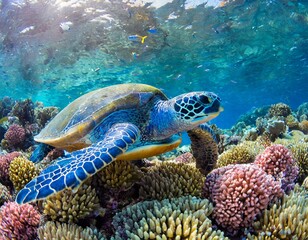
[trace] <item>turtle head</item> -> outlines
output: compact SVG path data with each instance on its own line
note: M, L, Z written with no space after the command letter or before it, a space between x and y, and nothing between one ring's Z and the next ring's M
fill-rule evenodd
M190 92L192 93L183 94L174 98L174 108L178 117L189 125L196 126L203 123L207 122L219 115L220 112L223 111L223 107L221 105L221 99L215 94L211 92Z

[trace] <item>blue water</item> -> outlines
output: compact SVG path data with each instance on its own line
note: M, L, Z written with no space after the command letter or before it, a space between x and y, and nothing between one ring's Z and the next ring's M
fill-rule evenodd
M236 121L240 115L256 107L281 102L288 104L295 110L301 103L308 101L308 10L308 1L267 0L253 1L239 0L224 4L220 1L184 1L156 1L151 5L145 2L137 1L103 1L86 0L80 1L20 1L3 1L1 2L0 25L0 40L1 44L0 67L1 74L0 89L0 97L9 96L15 99L30 98L34 101L42 101L45 106L55 105L62 108L79 96L92 90L118 83L131 82L147 83L162 89L170 97L189 91L203 90L216 92L222 99L225 110L214 122L221 128L230 128ZM147 36L144 42L130 40L132 35Z

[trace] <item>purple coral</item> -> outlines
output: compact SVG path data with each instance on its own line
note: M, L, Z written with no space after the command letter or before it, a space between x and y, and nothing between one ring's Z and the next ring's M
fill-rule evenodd
M37 229L39 225L40 219L40 214L31 204L26 204L20 205L14 202L6 202L0 209L0 232L4 239L21 239L25 240L36 239L37 233Z
M26 138L26 133L25 129L21 126L17 124L12 124L7 131L4 136L5 140L8 142L9 146L16 147L20 146L25 140Z
M5 155L0 156L0 180L3 184L7 184L10 183L9 176L9 167L12 160L17 157L21 155L20 154L19 152L13 152Z
M206 177L205 188L207 193L213 201L215 205L213 216L217 223L224 228L231 234L236 234L240 229L251 226L252 223L258 214L259 214L265 209L272 200L282 196L282 191L280 187L280 183L274 179L271 175L266 174L263 170L256 165L252 164L236 164L215 170Z

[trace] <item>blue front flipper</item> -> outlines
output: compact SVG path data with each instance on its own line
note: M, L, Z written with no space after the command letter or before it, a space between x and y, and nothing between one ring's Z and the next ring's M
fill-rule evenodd
M89 147L73 152L66 158L61 158L59 161L45 169L39 176L31 181L17 194L16 201L17 203L21 204L45 198L66 188L75 188L88 178L115 160L117 156L123 152L125 152L130 144L134 143L139 136L139 130L134 124L122 123L113 125L111 129L106 134L103 140Z

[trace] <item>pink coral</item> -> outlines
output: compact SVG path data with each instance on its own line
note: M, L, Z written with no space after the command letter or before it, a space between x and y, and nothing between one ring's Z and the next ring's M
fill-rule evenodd
M266 173L270 174L276 178L280 178L282 175L285 170L286 172L287 166L295 165L295 162L290 151L284 146L279 144L275 144L266 148L262 153L257 156L255 161L253 162L265 171Z
M31 204L26 204L20 205L14 202L6 202L0 209L0 232L4 239L21 239L25 240L36 239L37 235L37 229L39 225L40 219L40 214Z
M25 141L26 137L26 133L25 129L21 126L17 124L12 124L9 128L5 134L4 138L8 143L10 146L17 147L23 143Z
M215 205L213 216L217 223L224 228L231 234L236 234L240 229L251 226L252 223L256 216L266 209L270 202L278 197L282 197L282 191L280 187L280 183L274 179L271 175L266 174L263 170L256 165L252 164L236 164L224 168L215 172L210 173L206 180L206 185L209 185L209 194ZM214 178L210 177L212 173L216 176Z
M0 156L0 181L4 184L6 184L10 182L9 177L9 167L12 160L17 157L21 155L20 154L19 152L13 152L5 155Z
M193 163L195 161L193 156L192 153L188 152L187 152L185 153L184 153L180 155L174 159L174 162L179 163Z

